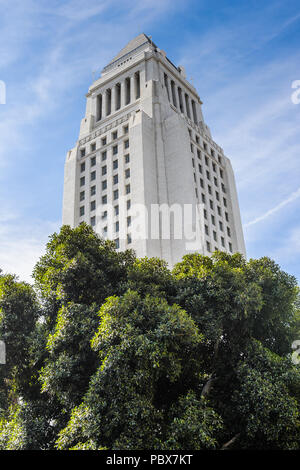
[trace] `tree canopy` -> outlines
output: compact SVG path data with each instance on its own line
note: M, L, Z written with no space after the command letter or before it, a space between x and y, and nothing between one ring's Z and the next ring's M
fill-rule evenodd
M6 342L7 363L0 366L0 449L135 449L178 450L237 449L300 449L300 367L291 360L293 340L300 340L299 291L295 278L282 271L276 263L267 257L247 261L239 254L231 255L216 251L210 258L196 253L187 255L171 271L163 260L155 258L137 259L132 251L118 252L112 242L100 239L89 226L83 224L74 229L66 226L51 236L44 255L37 263L33 272L34 286L21 282L14 275L0 273L0 339Z

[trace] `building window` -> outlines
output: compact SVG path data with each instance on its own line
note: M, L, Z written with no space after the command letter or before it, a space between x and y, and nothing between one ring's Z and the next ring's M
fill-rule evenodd
M85 191L81 191L80 194L80 201L83 201L85 198Z
M96 150L96 143L92 143L90 146L91 153L92 152Z
M134 98L136 99L140 98L140 72L136 72L134 75L135 86L136 94Z
M113 199L116 200L118 199L119 195L119 191L117 190L116 189L113 193Z
M104 211L102 214L102 218L103 220L107 219L107 211Z
M205 225L205 231L206 235L209 235L209 229L207 225Z
M94 172L91 172L91 181L94 181L96 178L96 171L92 171Z
M127 234L127 243L129 244L133 243L132 242L131 234Z
M119 215L119 206L117 205L115 206L114 207L114 215L117 216Z
M222 232L223 230L223 224L220 220L219 222L219 227Z
M85 162L83 162L82 164L81 162L80 169L81 172L85 171Z
M85 184L85 177L84 176L80 178L80 186L84 186Z
M229 227L227 227L227 234L230 238L231 236L231 232Z
M221 237L221 243L224 248L225 246L225 242L224 237Z
M114 146L113 146L112 150L112 154L115 155L118 153L118 146L116 145Z
M107 171L107 166L105 165L106 166L102 166L102 175L106 175Z
M100 95L97 95L96 106L96 120L98 121L102 119L102 94L98 94Z
M209 253L211 250L210 244L208 241L206 242L207 250Z
M102 196L102 204L107 204L107 195L103 195L105 196Z
M125 164L128 164L130 162L130 158L129 154L127 154L124 156Z
M108 189L107 188L107 180L103 180L105 181L102 181L102 190Z
M219 200L219 192L217 191L216 190L215 195L218 202Z
M176 95L175 90L175 84L173 80L171 82L171 87L172 101L174 106L177 107Z
M217 235L215 231L213 231L213 237L216 242L217 240Z
M131 226L131 218L129 215L127 218L127 227Z
M106 237L108 229L107 226L104 226L103 231L103 232Z
M90 161L91 166L95 166L96 164L96 157L94 156L92 157L91 158L91 163Z
M207 211L205 208L203 214L204 212L204 217L207 221Z
M223 170L221 169L219 170L220 176L223 180Z
M123 127L123 132L124 134L128 134L129 130L129 126L127 125Z
M206 202L205 197L205 196L202 192L201 197L202 195L202 202L205 203Z
M124 141L124 147L125 149L129 148L129 139L128 139Z
M102 162L103 161L105 161L107 157L107 152L105 151L103 151L101 155Z
M117 131L113 131L115 132L112 132L112 140L116 140L118 136L118 132Z
M118 168L118 160L114 160L113 163L113 168L114 170Z
M85 207L83 206L81 206L79 212L81 217L82 216L83 216L85 212Z
M130 176L130 169L129 168L125 170L125 178L129 178Z
M125 188L126 194L129 194L131 190L130 188L130 184L126 185Z
M102 147L103 145L104 147L107 143L107 138L105 137L104 136L101 140Z
M92 196L96 194L96 186L92 186L91 189L90 193L91 195Z
M93 200L90 205L91 209L90 210L92 211L96 209L96 202L97 201Z
M129 210L131 206L131 200L127 200L127 210Z
M93 217L91 217L90 221L92 227L93 225L93 228L96 224L96 218L94 215Z
M214 209L213 201L211 200L209 200L210 206L210 207L213 211Z
M125 86L125 105L129 104L131 100L131 88L130 79L131 78L127 77L124 84Z
M197 155L198 159L201 159L201 153L199 149L197 149Z
M120 246L119 242L119 238L118 238L114 240L115 242L116 249L119 249Z
M221 216L221 210L220 206L217 206L217 211L219 216Z
M204 188L204 182L202 178L200 178L200 184L201 188Z
M85 148L81 148L83 149L80 149L80 156L83 157L84 157L86 153L86 149Z
M225 212L225 218L227 222L229 221L229 217L227 212Z
M226 208L227 206L227 202L226 198L223 198L223 203Z
M232 245L229 241L229 250L232 254L233 249L232 251Z
M215 219L214 215L211 215L211 221L214 226L215 224Z
M222 190L225 194L226 193L226 189L223 183L221 184Z
M118 174L117 174L113 176L113 184L117 184L118 182Z
M119 222L118 220L115 224L115 232L119 232Z

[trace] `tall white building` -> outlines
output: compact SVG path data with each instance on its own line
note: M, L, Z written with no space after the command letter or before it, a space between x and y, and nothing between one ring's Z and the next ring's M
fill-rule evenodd
M165 259L171 267L186 253L196 251L207 255L218 249L231 253L238 252L245 254L245 248L234 176L229 159L224 154L222 148L215 143L203 118L200 99L193 85L188 81L183 66L176 67L158 47L143 33L129 42L102 71L101 77L92 84L87 94L86 114L81 123L79 138L75 147L67 153L65 167L63 214L63 223L75 227L83 221L93 226L96 232L115 241L119 249L133 248L139 257L156 256Z

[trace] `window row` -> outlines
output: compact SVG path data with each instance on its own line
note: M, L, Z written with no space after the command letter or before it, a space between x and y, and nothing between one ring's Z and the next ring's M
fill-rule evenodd
M190 97L181 87L176 85L174 80L169 78L165 72L164 75L164 85L167 91L168 100L178 109L190 119L192 119L197 126L198 122L197 109L195 100L190 98Z

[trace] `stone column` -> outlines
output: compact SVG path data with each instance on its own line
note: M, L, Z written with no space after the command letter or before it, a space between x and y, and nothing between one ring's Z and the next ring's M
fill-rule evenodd
M120 83L121 87L121 107L124 107L126 102L126 84L125 79Z
M135 78L134 73L130 78L130 103L132 103L136 101L136 89Z
M114 84L111 89L111 113L114 113L116 109L116 87Z

